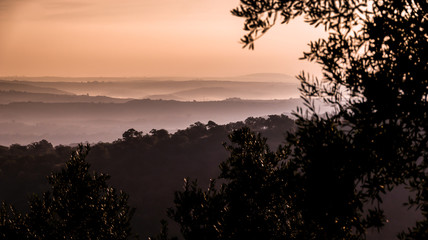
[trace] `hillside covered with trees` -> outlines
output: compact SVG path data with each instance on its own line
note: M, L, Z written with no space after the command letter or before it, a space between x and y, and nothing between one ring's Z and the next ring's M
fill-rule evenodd
M111 183L116 187L130 194L129 205L136 208L133 223L134 231L145 237L154 235L159 231L161 219L167 219L166 210L173 205L173 193L181 188L185 177L199 178L203 182L218 174L219 170L218 165L229 155L221 143L229 141L227 137L231 132L244 126L249 127L269 138L269 142L274 148L285 141L285 132L294 129L294 121L284 115L272 115L267 118L257 118L251 117L242 122L237 122L224 125L218 125L211 121L205 124L198 122L184 129L171 134L162 129L154 129L147 134L133 129L124 132L122 137L111 143L100 143L93 145L86 159L91 165L92 170L112 175ZM0 199L12 204L20 210L26 210L30 194L43 192L49 187L45 177L52 171L57 171L63 167L66 161L75 148L62 145L54 146L45 140L24 146L16 144L6 147L0 147ZM174 232L178 235L178 229Z

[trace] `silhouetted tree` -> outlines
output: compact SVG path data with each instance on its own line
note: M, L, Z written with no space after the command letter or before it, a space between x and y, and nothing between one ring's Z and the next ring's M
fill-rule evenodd
M284 162L284 150L279 148L278 152L271 152L265 140L259 134L254 134L246 127L233 132L229 138L233 144L225 147L230 153L230 157L220 165L221 172L218 181L223 182L218 187L213 179L206 191L199 188L197 182L186 180L183 191L176 192L174 201L175 207L168 210L169 216L180 224L182 234L187 239L282 239L293 236L297 229L291 228L297 225L291 222L298 222L300 218L294 207L295 198L288 195L289 189L295 187L284 180L290 173Z
M185 190L176 194L176 211L171 211L171 217L182 225L182 231L185 239L195 239L193 234L207 239L233 236L237 239L274 239L277 235L291 239L365 239L368 228L381 228L386 220L381 207L383 194L399 185L406 185L416 191L416 197L409 201L410 206L421 206L425 219L417 223L416 227L400 235L404 239L424 239L427 235L427 173L428 161L426 157L428 121L428 81L427 77L428 57L428 37L426 30L428 19L428 1L323 1L241 0L241 5L232 11L234 15L245 18L244 29L249 33L241 39L245 47L254 48L254 41L264 34L278 21L287 23L294 18L303 15L306 22L316 26L323 25L329 37L310 43L310 51L303 54L305 59L319 63L322 67L324 77L321 81L302 72L300 76L302 97L308 110L307 115L300 109L295 113L297 129L287 137L288 142L282 152L289 152L282 161L284 170L278 178L283 186L293 186L282 191L278 188L266 188L270 183L259 184L259 173L266 169L266 165L252 165L256 170L248 170L247 166L266 158L251 135L241 136L242 152L232 151L230 159L221 165L222 171L221 177L227 180L218 190L201 191L195 183L185 185ZM335 109L333 113L319 116L313 98L320 98ZM215 196L225 196L223 205L210 204ZM274 178L273 183L277 182L275 168L261 179ZM285 198L271 206L265 211L266 203L281 197ZM268 221L268 215L277 211L277 221ZM229 175L227 166L241 162ZM227 212L233 212L232 221L228 222ZM179 210L183 206L191 212L187 214ZM288 205L293 209L294 213L286 213ZM247 123L257 123L257 119L251 118ZM261 188L267 191L256 197ZM225 236L221 234L230 227ZM283 219L294 220L285 223ZM232 211L242 207L242 211Z
M149 237L148 240L178 240L178 238L174 237L170 238L169 235L168 222L165 220L161 220L161 230L159 234L157 236L153 237Z
M60 172L54 172L48 178L51 188L40 197L35 195L29 200L29 212L23 216L17 213L14 208L3 203L0 212L0 228L6 239L128 239L131 235L130 221L135 210L127 205L128 195L107 185L108 175L95 173L89 173L89 165L85 160L89 150L89 146L84 147L80 145Z
M163 129L158 130L154 129L153 128L150 132L154 138L158 139L159 140L164 140L169 139L170 135L167 130Z
M218 127L218 123L217 125L214 121L208 121L207 125L206 126L207 129L211 129L217 127Z
M129 141L141 140L141 139L143 136L143 132L135 130L136 129L130 128L132 129L129 129L122 134L123 140L126 141L131 142Z
M129 141L124 141L122 137L112 143L98 143L91 146L90 153L86 159L94 169L112 174L114 178L109 181L110 185L121 186L130 194L129 204L141 210L133 216L133 228L142 236L154 236L159 229L158 223L162 218L166 218L165 209L171 206L172 197L171 190L181 188L183 176L190 176L199 178L201 182L217 175L219 171L217 167L221 160L227 158L227 152L220 143L227 141L227 137L236 124L217 125L209 122L205 124L193 124L186 129L179 130L163 140L155 142L156 137L149 133L144 134L141 139L133 138ZM45 178L50 172L59 170L66 165L64 159L68 159L75 148L60 145L46 151L42 148L32 148L35 143L24 146L16 145L11 148L7 147L0 148L0 195L2 199L11 204L21 212L27 209L27 196L34 192L43 193L49 186ZM289 129L293 127L294 122L287 117L282 115L280 125L272 129L260 129L261 133L268 138L269 146L276 146L284 140L282 130L277 129ZM268 118L260 118L261 124L267 126L272 116ZM173 225L170 231L177 236L177 229ZM238 125L243 126L242 121Z
M287 23L295 17L303 15L306 22L316 26L321 25L328 31L328 38L310 43L310 51L304 54L303 58L321 64L323 71L323 79L311 78L303 73L298 77L301 81L301 93L311 114L305 116L302 112L296 113L298 130L295 134L291 134L288 139L293 150L290 161L295 162L305 180L302 184L306 195L303 199L303 209L308 212L302 216L304 221L315 227L315 231L322 231L317 235L332 240L332 233L341 236L340 226L344 229L351 227L350 232L364 238L365 229L371 226L381 227L385 221L382 210L378 207L367 210L364 214L362 204L368 201L375 202L374 206L381 206L382 194L401 184L406 184L417 192L416 199L409 201L411 205L426 205L426 200L423 196L427 186L425 184L427 164L426 156L427 136L427 106L428 84L427 78L428 56L428 38L426 34L428 1L284 1L276 0L242 1L240 7L233 10L233 14L245 18L245 29L248 33L242 40L245 45L253 49L255 40L265 33L279 20L283 23ZM322 117L317 114L312 97L321 98L337 110L329 116ZM321 194L320 189L324 186L329 194ZM344 209L340 213L341 206L347 206L348 210ZM338 189L329 191L330 185ZM315 202L310 201L315 197L320 198ZM336 195L339 188L342 194Z

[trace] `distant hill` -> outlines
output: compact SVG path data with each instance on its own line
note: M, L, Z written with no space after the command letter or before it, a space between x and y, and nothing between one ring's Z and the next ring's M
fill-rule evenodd
M234 81L247 81L268 82L275 82L290 83L294 83L294 84L299 82L295 76L291 76L286 74L274 73L253 73L255 74L251 74L239 76L231 78Z
M8 81L0 80L0 91L16 91L23 92L38 93L59 94L70 94L69 92L50 87L44 87L32 85L31 83L27 82L12 81Z
M0 91L0 104L7 104L15 102L32 102L55 103L83 102L104 103L123 103L128 101L131 99L123 99L100 96L79 95L61 94L42 93L24 92L17 91L11 90L13 91Z
M20 83L21 89L18 86L1 89L0 90L7 91L11 90L25 92L41 93L64 94L86 95L95 96L105 96L115 98L127 98L142 99L146 98L171 100L192 101L222 100L226 98L235 97L246 99L253 99L262 100L295 98L299 96L298 86L300 85L296 79L291 80L290 76L278 74L257 74L237 77L209 79L189 79L183 80L169 79L126 79L104 78L82 78L78 81L79 78L68 81L56 78L46 78L45 82L42 78L30 78L26 81L11 81L3 83L15 84ZM22 88L24 84L27 88ZM49 88L51 92L47 92ZM283 81L279 79L286 79Z
M182 101L186 101L187 97L185 98L183 98L173 94L157 94L153 95L149 95L145 97L148 99L155 100L169 100Z
M201 81L251 81L272 82L276 82L293 83L298 82L295 76L279 73L254 73L250 74L236 76L214 77L176 77L172 76L156 77L59 77L51 76L31 77L19 76L1 77L2 79L10 81L18 81L41 82L74 82L78 83L83 82L142 82L140 81L149 82L181 81L197 80Z
M244 119L248 116L260 117L275 114L289 114L297 108L302 103L300 99L279 100L243 100L237 99L224 101L188 102L153 100L135 100L123 103L97 103L93 102L83 103L51 103L31 102L13 103L0 105L0 145L9 145L14 143L27 144L41 139L45 139L56 144L65 144L89 141L89 142L112 141L125 130L131 128L137 128L147 132L153 129L163 128L172 132L185 127L197 121L202 121L206 122L210 120L223 124Z
M300 104L298 84L279 80L288 76L281 74L253 74L238 77L211 79L167 78L74 78L42 77L32 78L20 77L8 78L0 81L0 145L7 145L15 143L26 144L44 138L55 144L66 144L80 142L112 141L118 134L131 127L137 127L146 132L152 129L163 128L173 132L195 122L212 120L222 124L241 120L249 116L264 116L272 114L289 114Z
M296 97L297 86L292 85L288 87L281 83L268 83L258 84L242 83L248 86L243 87L238 84L234 85L230 84L223 86L218 86L194 88L187 90L180 91L169 94L164 96L160 95L160 99L167 99L167 98L175 100L195 100L204 101L223 100L229 98L239 97L239 98L251 100L264 99L264 100L271 99L284 99L284 96L291 96ZM147 97L151 99L156 99L151 96ZM177 98L173 98L174 95Z

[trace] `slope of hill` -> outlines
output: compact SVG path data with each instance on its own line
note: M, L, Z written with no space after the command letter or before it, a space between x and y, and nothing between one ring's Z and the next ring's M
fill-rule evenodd
M244 99L261 99L265 100L270 99L284 99L284 96L291 96L295 97L299 95L296 94L297 86L280 83L252 83L247 82L241 84L246 87L229 83L222 86L212 86L196 88L174 92L168 95L176 97L178 98L173 100L197 100L202 101L225 100L223 99L238 97ZM151 96L147 97L151 99L155 99ZM167 95L165 98L161 96L161 99L166 99Z
M14 143L27 144L44 138L55 144L67 144L75 142L88 142L112 141L125 130L133 127L147 132L153 129L165 128L169 131L174 131L185 127L197 121L207 121L212 120L220 124L241 120L249 116L265 116L273 114L291 113L302 102L298 99L280 100L233 100L202 102L183 102L145 99L129 101L125 103L43 103L37 102L15 103L0 105L0 145L9 145Z
M299 81L296 78L296 77L285 74L275 73L252 73L254 74L250 74L238 76L230 78L231 80L236 81L246 81L265 82L274 82L291 83L295 83Z
M131 99L123 99L100 96L77 95L65 94L38 93L30 92L23 92L11 90L12 91L0 91L0 104L7 104L15 102L33 102L56 103L78 102L109 103L123 103L128 101Z
M284 135L287 130L291 130L294 126L294 121L283 115L264 118L249 118L245 121L219 125L213 122L205 124L198 122L171 135L164 130L157 130L147 134L135 134L128 137L119 138L122 134L116 135L116 141L109 143L100 143L93 145L87 160L92 164L92 170L111 174L113 186L124 190L130 194L130 205L137 208L133 223L135 231L141 233L141 239L147 239L148 236L156 234L160 226L160 220L166 217L166 209L172 206L173 193L182 186L184 177L198 178L202 183L217 175L219 163L227 158L227 152L221 144L227 140L227 135L233 130L246 125L268 137L273 147L284 141ZM26 205L27 196L34 192L39 194L47 188L46 176L54 169L60 168L68 158L72 147L64 146L53 147L51 143L40 139L36 142L25 146L15 144L9 147L0 147L0 199L12 203L22 210Z
M185 177L197 178L201 187L208 186L209 179L217 176L219 172L218 165L228 157L228 153L221 144L227 140L227 135L233 130L245 125L267 137L272 149L276 148L278 144L283 143L286 131L292 131L294 127L294 122L286 116L271 116L264 118L248 117L245 121L220 125L211 121L206 124L198 122L173 134L161 129L152 131L148 134L143 134L137 130L128 130L122 137L111 143L100 143L93 145L87 160L92 164L91 170L112 174L111 182L113 186L124 190L130 194L129 204L137 209L136 214L133 220L134 231L140 233L141 239L145 239L159 231L160 226L159 221L166 218L166 208L173 206L173 193L181 188ZM47 190L47 182L45 177L53 170L59 169L69 157L72 148L68 146L54 146L45 140L22 146L15 144L9 147L0 147L0 199L13 204L22 210L26 205L27 196L34 192L39 194ZM413 224L420 214L415 211L409 210L401 204L406 200L406 189L398 188L392 192L387 192L384 203L386 216L390 220L380 234L374 232L368 233L369 239L394 239L395 234ZM170 220L170 227L172 235L178 234L178 228Z
M236 97L244 99L256 99L261 100L294 98L299 96L298 86L298 81L278 81L278 78L257 76L253 76L230 78L208 79L167 80L153 79L128 79L122 80L116 79L94 78L90 81L82 81L88 78L82 78L80 82L74 81L59 81L55 82L47 81L40 81L41 79L37 78L38 81L9 81L10 84L26 85L28 88L6 88L2 91L7 91L12 90L16 91L39 92L43 89L58 89L58 91L79 95L101 96L105 96L117 98L127 98L142 99L146 98L163 99L169 99L185 101L223 100L224 98ZM28 89L32 85L36 90ZM178 98L171 98L175 96Z
M70 94L69 92L57 89L52 87L36 86L32 84L30 82L12 81L8 81L0 80L0 91L15 91L24 92L37 93L58 94Z

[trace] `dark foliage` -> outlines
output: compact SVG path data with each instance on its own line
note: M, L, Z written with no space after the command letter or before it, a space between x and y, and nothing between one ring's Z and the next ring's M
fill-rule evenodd
M294 188L286 178L290 169L285 166L283 149L273 153L266 143L266 139L261 138L260 134L254 134L246 127L233 132L229 137L233 145L225 146L230 153L230 157L220 165L221 172L217 180L211 180L209 188L205 191L199 188L196 181L185 180L184 190L175 194L175 207L169 209L168 213L171 218L180 224L181 231L185 239L282 239L294 236L297 230L292 228L294 222L300 221L300 214L293 208L296 197L288 195L290 188ZM218 187L216 181L222 182Z
M26 232L24 220L22 216L13 206L2 201L0 211L0 239L25 239Z
M323 71L323 82L309 78L302 73L299 77L302 82L301 91L309 107L312 105L310 97L320 97L337 108L336 114L325 120L318 117L312 107L313 117L307 120L301 114L297 124L300 130L290 138L291 144L296 145L293 157L297 159L306 177L318 179L310 185L317 189L320 177L309 168L319 169L327 164L338 171L330 173L336 179L327 183L334 185L340 182L348 185L341 196L333 195L338 199L345 197L342 203L352 208L344 212L347 217L357 219L346 224L362 234L369 226L380 227L384 222L382 210L376 208L369 210L369 214L363 214L361 204L368 201L382 202L382 194L394 188L398 185L405 184L417 192L416 199L410 199L410 205L424 206L427 202L424 196L427 163L425 159L427 142L427 93L428 42L426 32L428 3L424 1L263 1L241 1L241 7L232 11L236 15L246 18L245 27L249 32L243 39L245 45L253 48L254 40L269 29L278 18L285 23L302 14L307 22L316 26L323 25L329 34L328 38L319 40L310 44L311 50L304 54L304 58L321 64ZM310 140L319 135L331 136L331 130L337 131L339 138L317 139L322 140L323 148L311 146L310 143L321 144ZM322 223L345 222L349 220L332 218L331 220L322 219ZM417 227L413 233L411 229L407 237L425 230L421 227ZM309 217L317 219L317 213L311 213ZM424 220L416 225L421 226L428 220ZM329 214L334 213L332 209L324 212ZM322 152L313 152L318 148ZM335 203L339 209L341 204ZM326 124L327 128L319 127ZM335 123L332 127L329 122Z
M268 31L278 20L286 24L295 17L303 16L306 22L316 26L323 25L329 37L310 43L310 51L304 54L303 58L321 64L323 71L322 82L303 73L298 77L301 81L301 95L310 112L296 111L296 132L288 134L286 147L281 151L289 154L277 162L283 162L281 176L276 179L276 170L259 179L267 165L256 165L252 163L263 162L271 153L267 150L261 151L263 144L251 135L237 131L230 139L242 147L232 150L230 158L219 166L223 169L220 178L226 181L213 191L214 184L205 192L195 184L186 182L184 191L176 193L176 209L170 213L173 219L181 224L183 234L186 239L196 239L193 234L220 239L236 235L236 239L273 239L280 236L290 239L366 239L369 229L382 229L386 221L382 206L384 195L402 184L414 191L416 195L409 195L408 205L420 207L425 218L399 237L406 239L425 239L427 235L426 184L428 162L426 156L427 137L428 55L427 51L428 37L426 30L428 19L428 3L424 1L299 1L266 0L254 1L241 0L241 5L232 11L234 15L245 18L244 29L249 33L241 39L245 47L254 48L254 41ZM276 204L283 214L276 222L269 222L268 215L276 210L265 211L266 202L270 202L273 196L286 198ZM321 116L317 113L313 98L320 98L335 108L335 112ZM285 191L280 188L263 188L280 181ZM268 184L260 184L269 177L273 177ZM216 205L219 196L225 202ZM294 211L288 213L284 203ZM211 226L201 232L200 226ZM280 223L272 234L275 223ZM267 191L258 198L257 193ZM233 211L232 218L226 214ZM233 210L242 207L242 212Z
M284 141L284 133L294 127L294 121L284 115L278 116L273 115L266 118L256 117L249 118L245 121L221 125L211 121L206 124L198 123L193 124L187 128L171 134L164 130L153 130L149 133L144 134L134 129L130 129L124 132L123 137L112 143L99 143L91 146L91 150L86 159L96 171L109 173L114 177L109 181L113 186L121 189L130 194L129 204L137 209L133 218L132 228L143 238L156 235L159 229L159 221L166 217L166 209L173 203L173 193L181 187L184 176L196 177L204 181L208 181L210 177L218 174L218 164L228 156L221 144L227 140L227 135L233 130L246 125L268 137L270 145L274 146L278 145ZM0 147L0 199L13 204L20 212L29 210L26 202L30 194L34 192L43 192L49 186L44 179L51 171L57 171L64 166L64 159L68 158L75 148L68 146L53 146L45 141L26 146L14 145L7 147ZM168 227L173 234L178 235L178 228L174 223ZM40 144L46 147L33 147Z
M89 164L85 160L89 150L89 145L85 149L81 144L61 171L52 173L48 178L50 189L42 194L42 196L34 195L29 201L29 211L24 215L19 214L14 208L2 202L2 208L0 212L0 226L3 239L129 239L131 235L131 228L130 223L134 210L127 205L128 195L107 185L108 175L95 173L89 173Z

